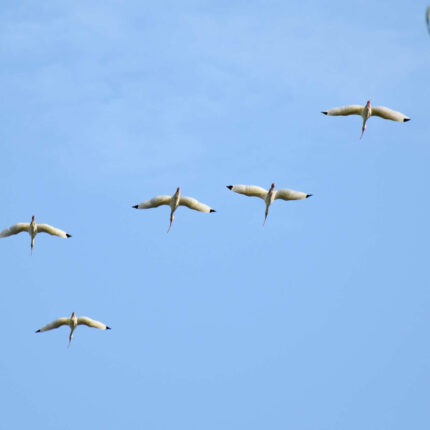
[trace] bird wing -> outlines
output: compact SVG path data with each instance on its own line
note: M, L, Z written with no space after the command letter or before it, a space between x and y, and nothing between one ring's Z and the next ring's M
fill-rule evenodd
M305 199L308 195L309 194L303 192L297 191L291 189L283 188L285 189L280 189L276 191L275 192L275 199L290 200L294 200Z
M24 231L28 232L29 230L29 223L18 223L14 225L1 231L0 232L0 238L7 237L11 235L17 234Z
M227 186L229 189L237 193L242 194L248 196L253 196L265 199L267 192L268 191L261 187L252 185L239 185L241 184L237 185Z
M165 195L160 195L141 203L134 207L141 209L155 208L161 205L169 205L171 200L171 196Z
M430 5L427 9L426 14L426 21L429 33L430 33Z
M97 321L85 316L82 316L77 318L77 324L80 325L84 324L85 325L103 330L110 329L110 327L106 326L104 323Z
M61 230L46 224L37 224L37 231L38 233L42 233L42 232L57 236L64 238L65 238L72 236Z
M63 318L59 318L52 322L42 327L41 329L37 330L37 332L42 332L57 328L63 325L69 325L70 318L66 317L61 317Z
M216 211L209 206L200 202L193 198L189 197L180 197L179 204L179 205L188 207L189 208L193 210L194 210L207 213L211 212L215 212Z
M332 108L322 112L323 114L331 116L344 116L356 114L357 115L361 115L364 108L364 106L360 105L346 105L348 106L344 106Z
M373 116L377 116L386 119L392 120L394 121L405 122L410 120L410 118L409 118L400 112L396 111L393 110L383 106L376 106L371 108L371 115Z

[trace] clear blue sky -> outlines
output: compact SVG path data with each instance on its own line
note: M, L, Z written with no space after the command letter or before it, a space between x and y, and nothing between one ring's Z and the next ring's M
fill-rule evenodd
M295 1L79 1L3 1L0 10L1 197L0 229L32 218L59 227L74 235L68 240L39 235L31 258L28 234L1 239L2 283L0 290L1 351L0 358L0 429L78 429L277 430L427 430L430 425L429 267L430 38L425 25L426 1ZM362 141L360 117L327 118L319 111L346 104L363 104L368 100L403 112L413 119L405 124L371 118ZM271 183L314 194L308 201L275 202L263 228L264 202L232 193L224 186L239 183L269 187ZM169 208L135 211L131 206L159 194L173 194L179 185L183 192L217 209L209 215L180 208L168 235ZM104 332L79 326L69 350L67 327L36 335L34 331L55 318L74 312L106 322L113 330Z

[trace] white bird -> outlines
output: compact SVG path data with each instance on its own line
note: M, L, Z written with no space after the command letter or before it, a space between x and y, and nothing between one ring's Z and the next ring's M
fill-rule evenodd
M181 197L180 192L180 188L179 186L173 196L163 195L157 196L147 201L141 203L137 205L133 206L133 208L140 209L144 209L155 208L161 205L167 205L171 208L169 229L166 231L169 232L174 218L174 213L179 206L185 206L191 209L202 212L208 213L217 212L209 206L205 204L201 203L195 199L190 197Z
M74 311L70 317L61 317L37 330L36 333L42 332L50 330L55 329L63 325L68 325L71 329L69 337L69 342L68 346L70 346L71 341L73 337L73 333L78 325L85 325L96 328L104 330L108 330L112 329L105 324L85 316L77 317Z
M358 115L362 116L363 120L361 139L366 128L366 123L370 116L376 116L394 121L402 122L406 122L410 120L410 118L399 112L388 108L383 106L376 106L372 107L370 101L367 102L365 106L357 105L351 105L333 108L326 111L322 111L323 114L331 116L337 116Z
M36 224L35 220L35 216L33 214L31 223L18 223L4 230L0 231L0 238L2 238L17 234L25 231L29 233L31 237L31 255L34 246L34 242L35 238L38 233L46 233L64 238L68 238L72 236L71 235L61 230L51 226L47 224Z
M228 185L227 188L237 193L242 194L248 196L253 196L258 197L264 200L266 205L265 216L263 224L264 225L268 216L269 208L273 201L277 199L287 200L298 200L307 198L313 195L302 192L284 188L285 189L274 190L275 186L273 182L269 190L269 191L261 187L252 185Z
M429 33L430 33L430 5L427 9L426 14L426 21Z

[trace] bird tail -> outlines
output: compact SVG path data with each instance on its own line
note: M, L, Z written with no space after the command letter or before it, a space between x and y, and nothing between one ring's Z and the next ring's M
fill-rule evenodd
M360 138L360 139L362 138L364 133L366 129L366 125L364 121L362 128L362 132Z
M268 214L268 209L267 207L265 214L264 223L263 221L263 225L264 227Z
M169 227L167 231L167 233L170 231L174 218L173 212L172 211L170 218L170 222Z

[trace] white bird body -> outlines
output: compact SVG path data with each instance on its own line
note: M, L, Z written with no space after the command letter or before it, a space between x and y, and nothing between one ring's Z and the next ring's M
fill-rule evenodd
M38 233L46 233L60 237L65 238L71 237L71 235L57 228L51 226L47 224L36 224L35 220L35 216L33 214L31 223L18 223L10 227L0 231L0 238L2 238L21 233L22 232L28 232L31 237L31 255L34 246L34 242L35 238Z
M170 216L170 223L168 231L169 233L174 217L174 213L179 206L185 206L190 209L202 212L209 213L216 211L209 206L200 202L193 198L189 197L181 197L180 192L180 188L179 186L173 196L163 195L157 196L149 200L143 202L137 205L133 206L133 208L140 209L144 209L155 208L159 206L164 205L170 206L171 211Z
M63 317L59 318L37 330L36 333L50 330L55 329L63 325L68 325L71 329L69 337L69 347L73 337L73 333L78 325L85 325L96 328L104 330L108 330L111 328L102 323L85 316L77 317L74 311L70 317Z
M263 226L265 224L268 214L270 205L277 199L287 200L298 200L307 198L313 195L302 192L284 188L276 191L274 190L275 184L273 183L268 191L262 187L251 185L231 185L227 186L227 188L237 193L242 194L248 196L258 197L264 200L266 205L265 216Z
M370 100L369 102L368 100L365 106L359 105L350 105L333 108L322 112L323 114L331 116L337 116L360 115L363 120L361 139L366 128L366 123L370 116L376 116L394 121L402 122L406 122L411 119L400 112L393 110L383 106L371 106Z

